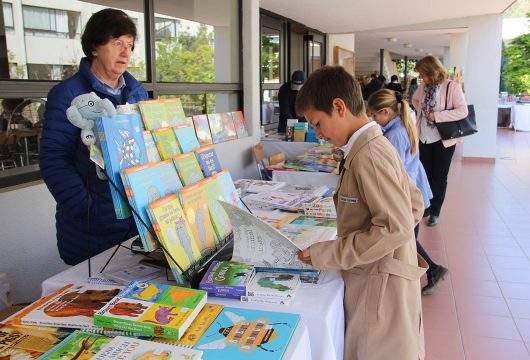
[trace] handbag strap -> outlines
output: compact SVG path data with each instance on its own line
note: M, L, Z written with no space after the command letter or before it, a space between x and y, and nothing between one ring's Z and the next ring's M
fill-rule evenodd
M446 90L445 105L445 110L447 110L448 93L450 83L452 82L450 81L449 80Z

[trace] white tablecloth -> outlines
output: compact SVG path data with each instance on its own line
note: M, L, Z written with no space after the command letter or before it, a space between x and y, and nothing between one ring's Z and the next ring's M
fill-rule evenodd
M526 131L530 131L530 104L513 104L511 111L511 123L514 130Z
M272 176L272 181L278 181L285 182L290 184L305 185L314 185L319 186L324 185L330 188L335 189L337 184L338 176L334 174L322 172L293 171L292 171L273 171Z
M303 284L290 304L286 306L282 305L250 304L241 302L237 300L214 297L209 297L208 302L218 303L233 307L262 309L272 311L296 313L301 314L301 321L294 334L284 358L296 360L301 359L342 359L344 342L343 281L340 275L335 272L322 272L319 284ZM86 282L88 278L88 262L86 261L45 280L42 284L42 295L45 296L69 283L79 283ZM142 256L131 253L128 249L121 247L107 267L106 271L111 272L136 264L141 260ZM92 277L98 276L99 272L115 248L113 248L93 257L91 262L92 268ZM154 281L166 282L165 277Z

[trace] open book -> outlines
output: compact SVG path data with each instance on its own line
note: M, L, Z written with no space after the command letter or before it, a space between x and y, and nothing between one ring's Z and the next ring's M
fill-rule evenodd
M288 238L273 227L247 212L225 202L219 201L228 215L232 225L234 237L234 247L232 261L238 261L252 264L256 266L264 267L283 268L306 269L312 269L312 267L299 260L297 253L305 248L297 245Z

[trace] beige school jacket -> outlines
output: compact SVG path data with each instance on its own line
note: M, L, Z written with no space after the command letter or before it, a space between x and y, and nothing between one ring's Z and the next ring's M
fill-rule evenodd
M317 269L340 269L345 283L344 306L346 322L344 360L366 359L373 360L415 360L424 358L424 345L421 306L420 278L427 267L422 258L422 268L418 264L413 227L420 221L423 211L423 202L421 194L408 176L396 151L383 135L379 127L375 126L368 129L356 140L345 161L345 167L340 176L334 198L337 209L338 240L318 243L310 247L311 261Z

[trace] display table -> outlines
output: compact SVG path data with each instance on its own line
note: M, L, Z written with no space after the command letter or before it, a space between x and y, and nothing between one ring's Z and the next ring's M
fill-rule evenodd
M343 305L344 285L341 276L335 272L322 272L319 284L303 284L290 304L284 305L249 304L232 299L228 299L210 296L208 302L221 304L232 307L260 309L271 311L297 313L301 315L301 320L290 342L284 359L343 359L344 331L344 318ZM58 274L45 280L42 284L42 297L70 283L82 283L88 280L88 262L85 261ZM112 272L136 264L142 259L142 255L134 254L128 249L120 247L112 260L107 267L106 271ZM115 249L114 247L92 258L92 277L96 276ZM165 277L153 280L168 283Z
M337 184L338 177L339 176L331 173L319 172L295 171L273 171L272 176L272 181L276 181L285 182L289 184L306 185L310 185L319 186L324 185L331 189L335 189Z
M514 130L525 131L530 131L530 104L513 104L511 111L511 125Z

